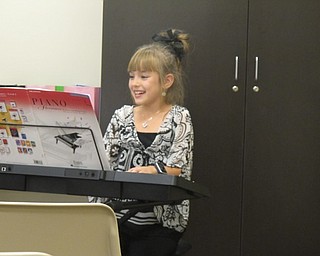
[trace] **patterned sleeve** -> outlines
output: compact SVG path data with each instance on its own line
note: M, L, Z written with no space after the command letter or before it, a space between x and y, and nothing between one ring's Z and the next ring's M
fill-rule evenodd
M193 148L194 136L193 127L190 114L188 110L184 107L180 107L175 110L173 117L173 124L174 134L173 143L170 151L168 156L167 165L169 166L182 168L181 176L185 178L190 179L191 175L191 171L193 162Z
M104 136L103 141L105 145L106 155L111 167L111 169L118 153L120 146L119 127L118 117L117 110L113 115L109 123Z
M103 141L105 145L105 148L108 160L112 169L114 169L114 165L115 166L118 159L120 148L122 145L122 136L125 131L126 127L128 126L127 123L130 119L132 115L132 106L126 105L125 105L121 108L116 110L113 115L109 123L104 136Z

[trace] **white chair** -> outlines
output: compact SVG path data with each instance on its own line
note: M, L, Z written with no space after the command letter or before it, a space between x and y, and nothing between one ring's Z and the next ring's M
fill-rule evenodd
M117 222L114 212L110 207L102 204L78 203L26 203L0 202L0 250L8 252L17 251L34 251L45 252L57 256L93 255L96 256L121 256Z

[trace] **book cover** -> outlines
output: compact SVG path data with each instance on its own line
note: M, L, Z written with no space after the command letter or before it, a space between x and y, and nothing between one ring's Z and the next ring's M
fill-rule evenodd
M5 122L10 123L22 123L20 128L12 126L9 128L2 125L0 129L3 133L11 142L16 141L22 130L28 131L28 138L35 138L30 141L30 145L35 144L38 151L31 154L25 154L23 158L17 160L23 164L34 164L48 166L68 167L70 168L108 169L107 161L102 140L102 136L99 124L88 95L75 93L61 92L30 89L21 90L13 89L1 89L1 93L6 94L6 99L3 103L2 96L0 105L4 112L3 117L6 118ZM8 163L16 163L14 156L9 158L7 153L2 153ZM13 155L22 154L11 145L10 150L15 151ZM20 130L19 134L15 134L9 129ZM14 100L18 108L14 108L10 102ZM12 94L10 99L9 94Z

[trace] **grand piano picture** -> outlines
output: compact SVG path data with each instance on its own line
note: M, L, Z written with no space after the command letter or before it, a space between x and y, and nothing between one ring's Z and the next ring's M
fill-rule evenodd
M74 154L76 149L76 148L81 147L81 143L77 142L81 137L78 132L74 132L72 133L60 135L56 135L55 137L56 141L57 144L60 141L69 147L72 148Z

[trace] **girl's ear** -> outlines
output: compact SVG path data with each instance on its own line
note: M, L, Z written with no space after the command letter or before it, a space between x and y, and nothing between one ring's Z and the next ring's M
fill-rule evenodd
M169 89L172 85L174 82L174 75L172 74L167 74L165 78L164 89Z

